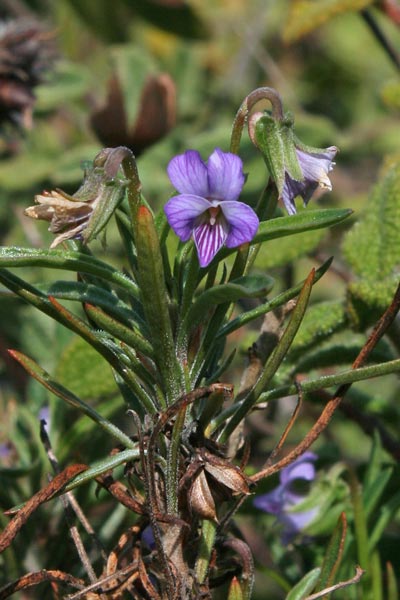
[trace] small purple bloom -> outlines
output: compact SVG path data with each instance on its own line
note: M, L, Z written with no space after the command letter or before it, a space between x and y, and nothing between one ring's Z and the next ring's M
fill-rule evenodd
M250 206L237 201L245 180L241 158L231 153L225 153L217 148L210 156L207 163L203 162L199 153L192 149L171 159L167 169L170 180L179 194L168 201L164 208L170 226L182 241L187 241L193 236L201 267L206 267L224 244L230 249L252 240L258 228L259 222L258 217Z
M278 520L284 527L282 535L282 539L284 543L289 543L297 533L298 533L310 523L318 513L318 508L300 512L293 512L293 509L305 499L305 496L296 491L294 482L301 480L308 482L312 482L315 478L316 471L314 464L318 457L312 452L306 452L287 467L280 472L280 485L270 492L266 494L256 497L253 502L254 506L266 512L276 515Z
M335 163L332 162L338 150L334 145L326 149L314 152L303 150L296 146L296 153L299 165L303 175L303 180L297 181L290 176L287 170L285 172L285 181L282 193L282 200L289 215L296 214L296 208L294 200L297 196L302 196L305 206L318 186L326 190L332 191L332 186L328 174L332 170Z

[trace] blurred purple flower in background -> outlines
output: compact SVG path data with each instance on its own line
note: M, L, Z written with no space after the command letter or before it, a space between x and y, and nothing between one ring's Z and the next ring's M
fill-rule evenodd
M296 488L296 483L300 484L302 480L306 482L312 482L315 478L316 472L314 464L318 457L312 452L306 452L287 467L281 470L280 475L280 483L278 487L266 494L256 497L253 502L254 506L266 512L276 515L279 522L283 525L282 540L285 544L289 543L293 537L308 525L318 513L318 508L314 508L310 510L298 512L293 512L293 509L299 504L305 500L306 495L300 493Z
M250 206L237 201L245 180L241 158L231 153L225 153L217 148L210 156L207 163L203 162L199 153L192 149L171 159L167 169L170 180L179 193L168 201L164 208L170 226L182 241L187 241L193 236L201 267L206 267L224 244L229 248L235 247L252 240L258 228L259 222L258 217Z
M50 408L48 405L44 405L39 411L38 417L40 422L44 421L44 427L47 433L48 435L49 433L51 423L50 414Z
M335 146L313 152L301 149L296 146L296 153L299 165L304 179L300 181L294 180L285 170L285 181L282 193L282 199L289 215L297 214L294 199L298 196L302 197L305 205L307 204L314 192L318 187L331 191L332 187L328 174L332 170L335 163L332 162L338 150Z

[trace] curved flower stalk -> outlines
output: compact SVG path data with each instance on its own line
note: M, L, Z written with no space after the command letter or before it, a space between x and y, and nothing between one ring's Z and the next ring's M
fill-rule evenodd
M296 214L295 197L301 196L305 206L318 187L331 192L332 186L328 175L335 163L333 161L338 151L337 146L331 146L327 148L316 148L304 145L295 135L293 130L294 120L290 113L284 114L281 100L278 94L271 95L269 88L261 88L253 100L258 101L264 97L272 103L272 113L256 111L248 118L248 128L249 136L252 141L262 153L271 176L277 187L279 195L289 215ZM250 102L248 108L249 112L256 102ZM260 92L264 89L264 96Z
M245 178L242 169L242 160L234 154L222 152L218 147L210 156L207 163L203 162L199 153L193 149L173 158L168 165L168 176L179 193L168 201L164 208L169 224L182 241L187 241L193 236L201 267L206 267L224 244L230 249L252 240L258 228L259 220L252 208L238 200Z

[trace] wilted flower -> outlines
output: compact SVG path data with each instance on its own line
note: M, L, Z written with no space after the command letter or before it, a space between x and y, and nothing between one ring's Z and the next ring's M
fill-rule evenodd
M303 180L298 181L292 178L287 170L285 170L285 181L282 193L282 199L286 209L289 214L296 214L296 209L294 201L297 196L302 196L305 206L318 186L331 192L332 186L328 174L336 163L332 162L338 150L335 146L319 150L319 152L316 148L315 152L302 150L296 146L295 148L298 161L303 176Z
M125 181L116 177L121 162L130 151L126 148L105 148L95 158L92 166L86 169L84 182L74 195L69 195L62 190L58 189L35 196L35 201L37 205L29 207L24 211L27 216L37 219L45 220L50 222L49 232L58 234L49 248L53 248L63 241L71 239L79 239L87 243L96 237L105 226L125 194Z
M273 116L265 112L256 112L252 114L248 122L249 137L262 153L270 174L276 185L280 198L283 202L289 215L296 214L295 198L301 195L305 206L318 186L330 191L332 187L328 174L335 164L333 160L338 150L334 145L324 149L310 147L303 144L296 137L293 130L294 121L290 114L283 115L279 110L279 116Z
M49 231L58 234L49 247L54 248L63 241L78 238L86 228L90 217L98 201L99 197L94 197L92 201L88 202L83 202L76 198L67 194L59 189L49 192L45 191L41 194L35 196L35 202L39 205L30 207L25 210L26 215L35 219L46 220L50 222Z
M280 475L280 485L270 492L266 494L256 497L253 502L254 506L266 512L276 515L278 520L283 526L282 538L284 543L290 542L292 538L310 523L318 513L318 508L304 511L295 511L297 505L305 500L306 495L300 492L297 488L302 482L312 482L315 478L316 471L314 464L318 457L312 452L306 452L287 467L281 470Z
M171 198L164 207L170 226L182 241L188 241L193 234L201 267L206 267L224 244L229 248L235 247L252 240L258 228L259 220L252 208L245 204L237 201L245 180L241 159L233 154L224 152L216 148L205 164L197 151L190 150L173 158L170 162L167 169L170 180L180 194Z

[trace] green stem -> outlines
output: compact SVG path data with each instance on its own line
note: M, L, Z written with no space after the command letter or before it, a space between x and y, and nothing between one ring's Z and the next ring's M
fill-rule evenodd
M275 120L283 120L283 110L281 97L273 88L265 87L261 87L253 91L245 98L236 114L232 129L230 151L233 153L238 154L242 133L244 127L250 112L256 103L262 100L268 100L272 106L272 115Z
M183 406L178 413L174 425L171 438L168 455L167 478L167 514L178 515L178 490L179 468L179 462L181 438L182 431L185 423L186 411L186 406Z
M196 579L200 585L205 582L208 572L211 555L215 540L217 525L214 521L208 520L203 520L202 524L200 541L199 545L198 556L195 567Z
M400 359L394 360L376 365L355 369L351 369L334 375L324 376L314 380L306 381L301 382L300 387L304 394L315 392L321 389L348 384L371 378L398 372L400 371ZM298 387L293 384L289 384L262 393L257 400L257 405L266 402L288 396L298 394ZM213 431L221 425L234 413L238 405L232 405L222 413L217 418L213 420Z

